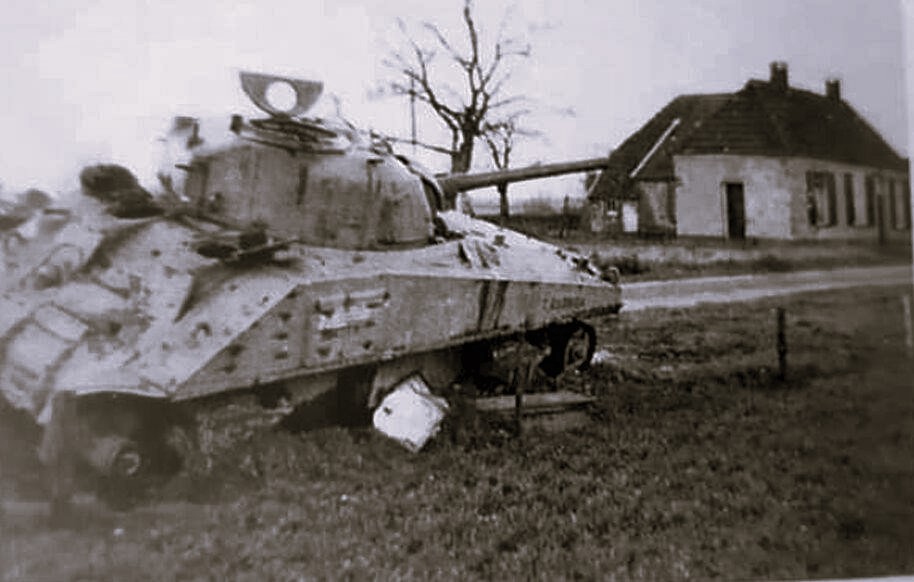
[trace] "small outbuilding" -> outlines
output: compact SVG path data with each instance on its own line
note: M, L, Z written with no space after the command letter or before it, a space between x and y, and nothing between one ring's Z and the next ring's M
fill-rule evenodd
M793 239L872 239L910 238L911 204L907 162L842 98L839 80L827 80L824 95L789 86L787 64L774 62L769 81L750 80L736 93L688 95L678 96L612 153L608 169L601 174L588 194L593 202L612 209L637 201L638 233L721 237L733 239L756 238Z

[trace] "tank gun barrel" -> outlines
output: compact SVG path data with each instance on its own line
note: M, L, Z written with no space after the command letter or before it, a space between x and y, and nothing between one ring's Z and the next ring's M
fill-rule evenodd
M535 165L526 167L480 173L464 174L446 174L437 178L442 189L449 194L510 183L594 170L606 169L608 162L607 156L582 160Z

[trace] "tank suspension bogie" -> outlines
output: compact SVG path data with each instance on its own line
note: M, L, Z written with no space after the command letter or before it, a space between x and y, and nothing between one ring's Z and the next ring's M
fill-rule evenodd
M509 393L514 390L520 374L528 374L529 384L525 389L536 392L556 390L555 380L567 372L585 370L588 366L595 351L596 335L593 327L582 322L575 321L567 323L556 324L508 337L465 347L469 355L466 369L474 371L474 379L481 394L492 394Z
M585 370L588 367L595 351L595 331L591 326L580 323L570 329L566 335L562 352L563 360L563 371Z
M588 324L578 321L574 321L570 323L553 325L547 330L550 353L543 361L540 367L547 376L555 378L564 373L583 370L587 369L594 355L596 344L596 334L594 328Z

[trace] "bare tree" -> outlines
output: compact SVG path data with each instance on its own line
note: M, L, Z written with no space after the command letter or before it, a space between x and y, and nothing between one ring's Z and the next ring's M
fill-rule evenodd
M512 113L502 120L486 123L483 128L482 136L489 150L493 162L497 169L503 170L510 167L511 156L518 139L522 137L539 137L539 132L528 129L522 127L520 121L529 111L523 110ZM496 186L499 196L499 214L501 223L504 224L510 216L510 209L508 195L508 182L503 182Z
M396 95L409 96L427 105L443 122L451 133L450 155L452 172L465 172L471 167L475 141L483 135L487 123L524 99L519 96L505 96L505 86L511 75L511 61L527 58L531 53L531 46L521 38L508 36L506 31L510 13L506 14L500 25L493 45L489 51L481 44L479 26L474 18L472 0L464 0L462 19L466 35L463 50L458 49L458 44L444 34L438 25L428 22L422 23L422 28L428 36L428 44L424 45L411 34L402 20L397 20L408 46L401 50L392 49L382 63L398 76L387 84L386 90ZM443 52L451 65L456 65L463 80L461 89L457 89L438 73L438 55Z

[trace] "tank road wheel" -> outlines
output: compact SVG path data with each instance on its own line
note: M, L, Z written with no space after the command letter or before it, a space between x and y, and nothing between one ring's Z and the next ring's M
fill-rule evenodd
M574 370L584 370L588 368L595 352L595 331L593 327L582 323L577 323L567 336L563 350L563 371Z
M127 396L106 394L81 398L83 434L80 456L86 466L98 500L116 510L128 509L143 501L152 488L163 483L180 469L179 452L168 440L174 419L170 408L164 403Z
M96 491L98 499L116 510L127 509L140 500L151 483L150 460L137 443L126 437L115 435L107 435L95 439L87 459L98 472Z
M549 376L554 378L567 371L582 371L588 368L595 352L596 336L594 328L581 322L574 322L569 324L556 326L548 331L551 351L539 367Z
M107 435L96 439L88 456L89 463L99 474L95 493L99 499L114 509L125 509L133 505L144 492L146 484L144 477L148 463L141 453L138 445L128 438L116 435Z

